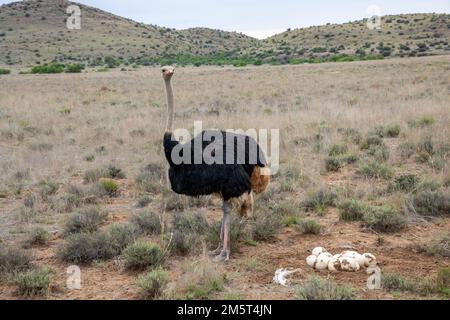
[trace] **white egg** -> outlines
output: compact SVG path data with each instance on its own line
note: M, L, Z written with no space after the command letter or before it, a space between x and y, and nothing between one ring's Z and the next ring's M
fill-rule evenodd
M313 255L311 255L307 257L306 260L307 265L314 268L314 266L317 260L317 256Z
M372 265L376 265L377 263L376 258L373 254L369 253L365 253L363 254L364 260L364 264L367 268L368 267Z
M321 254L317 257L317 260L315 264L315 269L319 270L323 270L328 268L328 264L331 259L332 259L332 255L330 253L326 252Z
M359 253L355 251L345 251L340 254L344 257L348 257L353 258L358 255L359 255Z
M361 268L365 266L366 257L365 259L364 255L358 254L355 258L358 263L359 264Z
M339 257L340 269L342 271L352 271L352 272L360 270L360 266L358 262L355 259L342 257L340 259Z
M337 254L333 256L333 259L339 259L342 255L341 254Z
M325 248L321 247L317 247L312 250L312 254L318 257L320 254L325 253L328 251Z
M328 270L333 272L341 270L340 269L340 263L338 258L334 258L334 257L329 261L328 266Z

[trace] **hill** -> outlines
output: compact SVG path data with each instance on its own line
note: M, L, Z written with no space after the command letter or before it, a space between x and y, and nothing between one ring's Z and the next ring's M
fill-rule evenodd
M331 24L287 31L264 40L257 40L241 33L201 28L179 30L140 23L91 7L79 4L82 13L81 30L69 30L66 25L68 15L65 10L72 2L64 0L31 0L24 2L16 2L0 6L0 65L10 65L27 66L52 62L79 62L91 66L99 66L106 65L110 67L126 64L150 65L172 63L198 65L207 64L244 66L248 64L277 64L334 61L368 60L394 56L406 57L445 54L450 53L450 14L410 14L383 17L381 30L370 30L364 20L340 24Z
M95 8L79 4L82 14L82 24L80 30L69 30L66 25L67 14L66 9L72 3L64 0L33 0L24 2L14 2L0 7L0 63L12 65L16 64L25 65L48 62L54 60L65 61L69 60L76 61L91 62L108 55L125 60L180 54L203 55L208 55L220 52L233 52L241 50L255 44L257 40L239 33L202 28L190 29L180 31L173 29L139 23L132 20L120 17Z

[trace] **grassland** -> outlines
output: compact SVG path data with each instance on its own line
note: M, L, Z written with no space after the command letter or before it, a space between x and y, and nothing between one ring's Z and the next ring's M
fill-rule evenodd
M440 56L378 61L236 68L228 67L177 68L174 78L176 101L176 127L192 128L194 120L202 120L204 128L280 128L280 173L274 177L269 192L256 198L256 216L244 224L234 221L232 261L225 265L211 265L204 256L203 251L216 244L221 202L214 198L189 199L175 196L166 188L161 142L165 121L164 89L158 68L144 68L131 72L90 72L77 74L29 75L8 74L0 77L0 280L0 298L15 299L22 296L43 296L49 299L111 299L164 298L287 299L311 297L311 286L323 286L313 275L327 279L328 273L313 272L304 261L313 247L322 246L333 252L349 247L376 255L389 282L381 291L367 291L365 272L332 274L336 285L344 286L341 297L385 298L390 299L445 298L446 290L437 279L450 262L448 254L448 231L450 227L450 176L449 157L450 113L448 108L450 57ZM274 270L281 267L301 268L302 272L293 276L293 285L286 288L271 284ZM66 268L74 262L81 263L82 290L66 289ZM303 221L319 226L306 233Z

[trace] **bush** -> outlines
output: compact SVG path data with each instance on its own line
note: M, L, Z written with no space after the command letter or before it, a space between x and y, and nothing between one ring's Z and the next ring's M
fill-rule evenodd
M125 262L125 268L133 270L144 270L150 267L155 267L160 265L163 263L164 257L163 253L161 249L157 244L141 242L137 242L126 247L122 254Z
M250 231L251 235L251 239L258 241L265 241L273 238L282 226L282 220L280 216L276 214L272 214L270 213L261 214L257 215L255 219L251 222Z
M317 277L311 277L304 282L300 288L298 293L297 298L301 300L352 300L357 298L355 290L352 288L341 286L335 283L333 280L329 279L323 280Z
M372 135L367 138L362 142L361 147L362 150L366 150L370 148L372 146L379 146L384 144L382 138L377 135Z
M10 74L11 71L7 69L0 68L0 75L5 75Z
M444 234L433 239L427 243L421 246L421 249L427 253L428 254L436 256L449 257L450 259L450 232L445 234Z
M416 293L422 295L426 295L437 292L436 285L427 279L412 279L393 273L386 273L382 275L381 281L382 289L389 291L398 291Z
M142 208L146 207L152 202L152 198L151 197L147 195L140 196L137 202L137 207Z
M367 154L372 156L378 161L386 161L388 160L390 156L390 152L386 145L382 144L382 145L375 146L371 146L368 150L367 148Z
M347 200L349 201L345 201L339 205L340 213L340 220L343 221L362 221L364 217L365 214L371 210L371 206L364 202L356 200Z
M337 194L329 190L325 189L321 189L306 197L300 204L300 207L307 211L311 211L315 210L316 211L323 212L326 208L330 207L335 206L337 198Z
M443 268L438 271L437 280L437 286L438 290L443 291L447 290L447 293L450 288L450 267L446 267L448 268Z
M163 230L163 226L162 225L160 216L148 210L144 210L133 215L131 222L135 224L140 232L146 234L161 234Z
M393 174L392 170L385 165L380 163L376 161L367 161L369 162L364 162L360 164L356 172L361 175L367 178L374 178L378 179L382 178L385 179L389 179L391 178Z
M80 263L87 263L96 260L106 260L112 258L114 254L111 248L108 237L105 233L93 234L82 234L75 234L67 238L65 243L60 247L57 255L64 261L77 264Z
M71 65L67 65L65 71L67 73L81 73L84 68L85 68L83 64L69 64Z
M52 277L53 271L50 269L46 268L41 270L33 270L17 274L14 278L14 282L17 287L18 291L17 293L21 296L28 297L43 296L47 296L50 292L50 285Z
M407 193L411 192L415 190L418 183L418 179L416 175L410 174L406 174L408 175L402 175L398 177L395 178L393 182L389 185L388 190L389 192L398 191L407 192Z
M114 256L120 255L127 246L135 241L136 230L134 226L130 224L113 224L108 228L107 234L112 254Z
M84 209L77 213L71 215L65 225L64 230L64 234L68 235L76 233L89 233L97 231L100 225L105 222L109 213L101 211L97 208L87 208L89 209Z
M135 180L137 186L139 190L150 193L159 193L163 188L163 184L164 170L162 166L155 164L151 164L140 170L139 174Z
M145 299L153 299L159 296L161 296L168 282L168 272L160 268L158 268L144 275L140 276L137 280L137 285L140 289L141 296Z
M317 235L321 233L322 227L316 220L310 219L303 219L305 220L300 220L295 227L298 230L303 234L312 234Z
M36 66L32 68L31 73L36 74L45 74L60 73L64 72L65 68L66 67L62 64L52 63L54 64L47 64Z
M345 155L332 156L328 157L325 161L326 169L329 172L339 171L339 169L348 164L352 164L356 162L358 160L357 156L356 156L352 154L343 154Z
M342 155L348 152L348 146L346 145L341 145L335 144L330 147L329 154L328 154L330 157L335 156Z
M425 190L411 196L410 197L407 202L409 210L418 214L425 217L450 216L450 195L446 193L439 191L433 191Z
M0 273L11 273L23 271L30 269L32 266L32 257L27 251L19 249L6 247L2 247L0 250Z
M84 182L87 183L91 183L99 181L101 178L118 179L122 179L126 178L126 174L122 171L122 169L117 167L113 165L109 165L108 167L104 168L99 168L95 169L87 170L84 175Z
M395 138L399 136L401 131L400 125L396 124L390 124L385 130L385 135L386 137Z
M118 183L111 179L107 179L103 178L99 180L99 187L101 188L100 190L105 192L105 194L111 197L114 197L118 195L119 186Z
M48 231L43 228L39 227L38 227L31 230L26 241L26 245L29 246L35 246L44 245L48 243L50 237Z
M398 149L400 152L401 157L404 159L408 159L415 153L417 149L415 144L410 142L401 142L403 143L399 144Z
M371 210L366 213L363 218L366 226L376 231L381 232L394 232L398 231L402 229L406 226L406 221L405 217L400 214L393 208L389 206L385 205L386 206L371 207Z

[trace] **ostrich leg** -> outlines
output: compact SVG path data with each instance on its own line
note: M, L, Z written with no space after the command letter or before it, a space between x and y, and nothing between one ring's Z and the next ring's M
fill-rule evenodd
M220 235L220 241L218 246L217 249L214 250L209 252L209 255L214 257L221 253L223 247L224 231L225 215L223 215L222 219Z
M230 233L231 205L229 201L224 201L223 206L223 218L222 222L221 241L223 241L223 245L220 252L214 259L215 262L222 262L227 261L229 260L230 250ZM220 250L220 245L219 248Z

